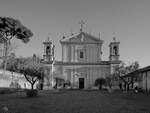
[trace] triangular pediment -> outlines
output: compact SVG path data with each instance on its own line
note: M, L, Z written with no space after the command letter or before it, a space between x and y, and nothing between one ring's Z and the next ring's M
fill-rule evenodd
M81 33L73 35L69 37L62 40L61 41L61 42L72 43L101 43L104 41L102 40L101 40L98 38L87 33L83 32L81 32Z

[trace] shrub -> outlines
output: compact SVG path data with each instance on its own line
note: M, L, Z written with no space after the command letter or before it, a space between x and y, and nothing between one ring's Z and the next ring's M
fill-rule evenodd
M2 89L0 89L0 94L10 94L16 91L14 89L4 88Z
M38 94L38 90L27 90L26 95L28 97L36 97Z
M106 81L104 78L98 78L95 80L95 84L94 85L99 87L99 90L101 90L103 85L107 82Z
M16 81L12 82L11 82L9 86L11 88L20 89L21 87L21 85Z

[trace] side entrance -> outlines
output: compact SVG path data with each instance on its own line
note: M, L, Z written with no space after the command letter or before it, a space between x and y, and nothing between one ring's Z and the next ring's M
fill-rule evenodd
M84 78L79 78L79 89L84 89Z

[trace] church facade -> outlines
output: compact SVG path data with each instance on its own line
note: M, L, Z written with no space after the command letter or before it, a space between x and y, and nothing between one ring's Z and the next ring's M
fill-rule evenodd
M82 31L80 28L80 32L69 37L63 37L60 41L60 42L62 49L62 60L60 61L55 60L54 53L54 49L55 47L50 40L43 42L44 46L44 50L43 59L42 63L45 65L46 69L47 76L45 78L44 87L47 88L52 87L54 86L56 82L56 78L60 78L70 83L71 88L88 89L93 87L96 79L101 77L104 78L109 75L113 73L115 66L120 64L119 56L119 46L120 42L116 41L115 39L111 42L110 43L109 47L110 51L109 60L107 61L103 61L102 58L102 50L103 40L92 35Z

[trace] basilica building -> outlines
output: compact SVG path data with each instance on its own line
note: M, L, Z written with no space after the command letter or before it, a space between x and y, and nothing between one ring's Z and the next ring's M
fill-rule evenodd
M73 34L69 37L65 37L64 35L60 41L62 52L62 60L58 62L55 58L54 53L56 50L55 51L55 47L49 39L44 42L43 41L44 47L43 61L42 62L46 68L45 73L46 71L47 75L45 78L44 83L44 88L48 88L53 87L56 83L56 78L60 78L70 83L70 88L88 89L93 87L96 79L101 77L104 78L108 76L113 73L115 66L120 64L119 56L119 46L120 42L116 41L115 37L111 43L110 41L109 47L110 51L109 56L109 60L107 61L103 61L102 58L102 46L104 42L104 41L97 37L91 35L86 32L83 31L81 26L79 33Z

